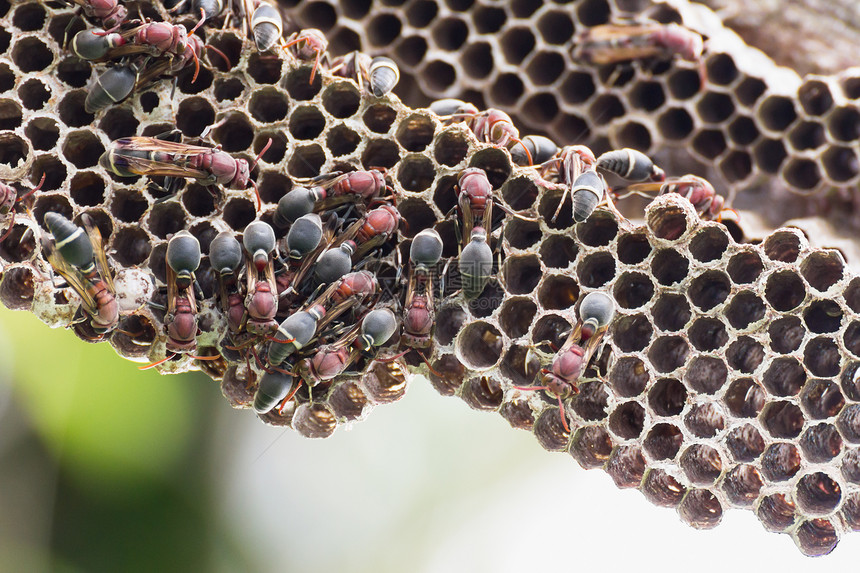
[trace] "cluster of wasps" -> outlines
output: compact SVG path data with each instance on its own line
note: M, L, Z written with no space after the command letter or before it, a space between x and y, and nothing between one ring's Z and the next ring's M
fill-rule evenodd
M278 8L267 0L170 0L152 5L159 11L162 21L150 21L143 18L131 18L127 8L117 0L69 0L82 7L83 14L96 25L78 32L68 43L68 48L73 55L85 60L109 65L90 86L84 109L89 113L95 113L122 101L134 92L143 90L163 77L175 78L179 72L193 64L192 83L196 81L205 49L223 59L228 69L232 65L228 57L216 47L205 43L195 32L205 23L223 23L223 28L232 25L248 31L259 52L281 51L301 60L314 60L310 79L312 83L318 66L325 65L335 74L354 78L363 89L364 82L376 96L390 92L399 79L399 70L392 60L382 57L374 58L357 51L331 62L326 55L327 39L318 29L297 30L285 38L283 18ZM189 31L184 25L169 22L173 13L186 12L199 17L197 24Z

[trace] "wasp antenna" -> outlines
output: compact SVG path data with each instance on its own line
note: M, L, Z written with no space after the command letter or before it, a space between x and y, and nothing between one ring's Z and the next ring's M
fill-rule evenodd
M146 370L154 367L164 363L170 360L176 356L176 354L171 353L163 359L147 365L139 367L139 370Z
M537 391L546 390L549 388L545 386L513 386L513 388L518 390L525 391Z
M315 77L316 71L319 65L322 54L322 50L316 49L317 55L312 70L309 81L309 84L312 84Z
M374 360L378 362L387 363L393 362L395 360L402 357L407 354L410 350L406 350L390 357L382 358L375 358Z
M43 174L38 185L27 193L16 199L16 202L21 202L41 189L41 188L45 181L46 177L46 173Z
M189 354L188 356L194 359L207 361L220 359L221 357L220 355L206 356L201 356L193 355Z
M294 397L298 390L301 386L301 380L284 399L278 409L279 415L283 415L283 412L290 400ZM290 372L286 372L284 373L294 377L294 374Z
M188 35L194 34L197 29L199 29L206 20L206 17L204 9L201 6L200 10L201 14L201 19L188 33Z
M216 47L211 45L206 44L205 47L206 49L211 50L218 54L226 63L228 69L233 65L225 53Z
M256 183L252 180L249 180L250 183L254 190L255 195L257 203L257 210L261 212L262 206L261 197Z
M529 166L533 166L533 160L530 152L526 146L524 144L521 139L516 138L512 138L511 140L520 145L524 150L526 154L528 161Z
M279 339L272 337L267 337L267 339L271 342L283 344L287 344L295 342L296 338L290 339Z
M434 369L424 354L421 351L417 350L416 351L418 354L426 364L430 372L440 378L445 379L445 376Z
M263 364L259 356L256 351L256 349L252 346L251 345L250 350L253 355L255 359L255 363L261 368L264 368Z
M569 192L569 187L565 186L564 190L561 197L559 204L556 210L551 219L551 223L555 223L561 211L564 204L566 198Z
M567 423L566 419L566 415L562 398L559 396L557 396L559 407L559 411L563 427L566 433L570 434L570 429Z
M270 136L267 143L255 159L250 168L252 170L254 169L264 153L270 148L273 143L273 140Z
M194 50L191 51L194 62L195 70L192 79L191 83L195 83L200 71L200 65L199 58Z
M14 221L14 217L9 227L0 238L0 243L4 242L11 234L13 230L15 225Z

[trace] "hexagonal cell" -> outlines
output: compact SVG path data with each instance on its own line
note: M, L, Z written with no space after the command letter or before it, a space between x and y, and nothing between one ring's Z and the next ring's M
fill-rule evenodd
M687 213L679 205L663 205L658 208L650 209L647 214L647 222L648 226L657 237L671 241L678 239L686 233L690 222L687 217ZM682 257L678 253L677 257Z
M567 447L570 437L570 433L566 430L562 423L562 415L557 407L548 407L542 411L534 425L534 430L535 437L543 448L549 451L559 451L563 450Z
M665 423L660 423L653 426L646 437L643 443L646 452L655 460L669 460L674 458L677 454L683 441L683 436L680 429L673 424Z
M538 292L538 300L543 308L549 310L558 310L572 307L577 301L579 297L579 288L574 279L563 275L549 275L544 278L542 283Z
M597 212L576 227L576 234L580 242L588 246L597 247L605 246L609 245L616 236L618 232L618 225L615 218L604 212Z
M837 420L837 426L845 440L851 443L856 443L860 442L860 405L856 404L851 404L844 409L840 414Z
M848 451L842 459L842 474L847 480L853 483L860 483L860 448L855 448Z
M844 275L845 260L840 252L836 250L815 251L806 256L801 265L801 272L812 287L822 292L826 292L829 288L841 280Z
M317 144L313 144L295 148L287 164L287 170L290 175L297 178L314 177L320 174L320 170L325 162L325 153L321 146Z
M455 356L450 354L445 354L431 364L432 370L429 371L429 378L434 388L443 396L450 396L455 394L463 384L465 377L465 368Z
M773 437L780 438L793 439L800 435L804 421L804 416L800 408L794 403L783 401L767 403L761 415L761 421Z
M512 294L528 294L534 291L542 276L541 271L540 261L535 255L528 255L526 256L511 256L506 259L503 265L502 271L507 291Z
M641 404L635 401L631 401L618 405L612 412L609 419L609 427L612 432L623 439L634 439L640 436L644 427L645 411Z
M42 117L36 117L29 121L24 130L25 135L30 141L34 149L44 151L50 150L55 146L59 138L59 128L57 124L53 119ZM4 155L4 142L0 139L0 155ZM5 143L10 143L15 140L9 140ZM14 144L10 149L14 149Z
M725 326L720 320L711 318L699 318L691 326L688 333L690 341L697 350L702 351L711 351L723 347L728 341L728 335L726 331Z
M838 375L840 368L841 356L838 347L832 338L822 336L807 342L804 352L804 363L812 375L826 377Z
M765 128L775 132L783 132L797 117L793 101L789 97L777 95L768 95L759 105L757 111L757 115Z
M774 273L768 277L765 293L765 297L767 301L775 310L785 312L793 309L800 305L805 298L806 294L804 285L801 279L794 271L788 270Z
M614 364L609 374L609 382L616 394L623 397L634 397L640 395L644 390L649 379L649 375L644 364L639 358L626 356L618 359Z
M440 133L434 145L434 156L437 162L450 167L454 167L464 160L468 154L469 146L468 140L462 130L456 129L450 129Z
M326 145L335 157L347 155L355 151L359 144L361 139L360 135L344 125L338 125L328 131L326 138Z
M397 172L397 179L405 191L419 192L429 189L435 176L435 170L431 161L423 155L419 154L413 154L405 157L399 162ZM435 223L435 216L433 216L434 221Z
M668 378L664 378L657 381L648 393L649 406L657 416L675 416L681 413L686 402L687 396L686 390L679 380Z
M397 140L407 151L414 152L423 151L433 140L435 133L435 125L428 115L421 114L414 114L400 121L395 136ZM365 121L367 121L367 114L364 115Z
M606 419L609 402L609 396L603 383L599 381L592 381L579 384L579 393L576 398L572 402L572 406L575 412L583 419L587 421L597 421Z
M853 531L860 531L860 494L856 493L846 495L846 499L841 512L842 517L847 526Z
M835 480L823 472L817 472L810 474L804 475L796 485L796 498L800 506L808 514L827 514L834 510L841 500L841 488Z
M447 51L455 51L461 48L465 43L468 37L468 27L462 19L455 17L449 17L435 20L432 31L432 36L437 47L442 50Z
M196 79L194 79L195 72L194 68L189 66L185 68L177 74L177 87L180 92L184 94L197 94L206 90L211 86L214 79L214 75L210 69L206 67L201 67ZM278 80L279 76L273 79ZM255 58L252 56L251 61Z
M838 141L849 142L854 143L860 136L860 111L853 106L840 106L833 111L827 122L827 129L831 136Z
M115 252L113 256L121 265L127 266L141 265L148 259L152 249L152 240L145 230L137 226L129 226L118 229L112 240L112 245Z
M220 78L215 82L214 91L215 99L220 102L236 100L243 94L245 87L242 81L237 78Z
M35 293L35 285L33 272L29 267L19 266L5 269L3 276L0 279L0 301L3 305L12 310L29 310L32 305Z
M854 179L860 172L860 163L855 152L850 148L838 146L834 146L826 149L821 158L826 174L832 181L839 183L843 183Z
M589 288L598 288L604 285L613 279L616 271L615 266L615 261L611 254L607 252L599 252L586 256L577 268L577 275L582 285Z
M843 442L842 438L837 430L833 425L826 423L821 423L810 427L801 435L800 445L806 458L813 462L820 463L829 461L836 457L841 451Z
M828 112L834 104L833 96L827 83L821 80L809 78L800 86L798 93L798 98L801 106L807 115L814 116L821 116Z
M98 175L92 172L77 172L72 178L69 189L70 195L73 201L79 206L94 206L99 205L104 202L105 184L104 180Z
M726 274L720 271L706 271L693 280L689 289L688 295L692 303L703 311L707 311L723 303L726 299L731 289L730 279Z
M764 375L763 382L770 393L776 396L792 396L797 394L805 383L807 378L804 369L796 359L792 357L781 357L773 361Z
M135 116L132 110L123 108L114 107L107 110L101 120L99 126L105 133L111 141L124 137L130 137L136 134L140 123ZM177 117L177 127L181 116L178 112ZM214 121L214 111L211 119L210 124Z
M680 460L680 464L686 476L693 484L707 486L712 485L720 475L722 470L722 461L719 452L710 446L703 444L693 444L682 453Z
M363 122L371 131L382 134L387 134L396 118L397 112L392 108L387 105L381 104L376 104L367 108L362 117Z
M515 344L512 344L506 353L500 368L502 374L509 378L515 384L521 386L533 385L541 367L540 362L536 354L527 347Z
M833 524L829 520L820 518L803 521L795 532L795 541L802 553L808 556L819 556L828 554L833 550L838 542L839 537Z
M735 183L746 179L752 173L752 160L749 154L745 152L734 150L729 153L720 162L719 166L722 173L730 183Z
M735 112L735 107L731 97L727 94L718 92L705 93L697 105L698 116L706 123L719 124L727 120Z
M811 121L801 121L792 127L787 136L790 144L794 149L799 151L816 149L825 143L825 139L824 128L820 123Z
M727 269L729 275L734 283L745 284L751 283L756 280L763 270L763 264L758 254L754 251L745 251L733 255L729 262Z
M758 497L760 491L764 484L762 478L757 469L749 465L741 465L732 469L726 476L723 481L723 488L728 498L733 504L741 506L749 506L753 504Z
M105 149L101 142L92 131L86 130L80 130L69 133L64 140L62 147L62 152L65 159L66 159L79 169L83 169L97 165L100 157L104 153Z
M732 141L740 145L750 145L758 138L759 132L754 120L748 116L739 116L730 123L728 127L728 134Z
M673 249L665 249L657 252L652 261L651 268L653 275L659 284L665 286L671 286L676 283L680 283L687 275L689 263L685 257Z
M369 408L369 400L358 384L352 380L341 383L333 389L329 397L328 401L335 415L348 421L352 421L357 420L363 417Z
M278 89L273 87L264 87L253 92L248 104L248 109L253 117L258 121L262 123L270 123L280 121L286 118L289 108L287 95ZM321 115L317 118L313 119L320 122L321 120L324 126L324 120ZM291 124L290 130L293 131L293 118L291 117ZM320 112L315 108L311 108L318 114ZM300 109L306 110L309 108L305 107Z
M500 325L505 332L510 338L514 339L528 334L529 328L537 312L537 307L531 299L524 297L515 297L504 301L500 315Z
M821 181L821 175L817 163L811 159L795 158L790 158L787 164L784 166L782 175L788 184L803 191L811 191L815 189Z
M649 349L648 354L650 360L656 370L660 372L667 373L672 372L683 365L689 353L689 347L685 339L679 336L663 336L656 339Z
M685 100L690 98L700 91L702 78L698 71L690 69L673 69L666 81L667 88L674 99L681 100Z
M70 127L82 127L91 125L94 119L94 115L85 111L84 103L87 95L87 91L79 89L67 92L59 103L57 109L61 121Z
M608 461L613 449L613 444L611 438L605 429L599 426L586 426L579 429L574 433L569 450L572 457L585 469L591 469L601 467Z
M347 81L333 82L323 93L322 97L323 107L334 117L340 119L345 119L351 117L358 111L361 101L357 86L353 82Z
M555 52L541 51L536 53L527 66L525 72L534 86L545 86L554 83L562 74L565 70L565 61L561 54Z
M572 210L572 205L567 194L560 191L552 191L544 193L538 208L538 214L551 229L559 230L568 228L573 225ZM559 202L564 201L560 210L558 210ZM554 219L555 214L558 211L558 217Z
M726 149L726 139L722 131L715 129L703 129L696 134L693 138L693 150L707 160L713 160L720 156Z
M301 435L308 438L324 438L330 436L334 431L337 425L337 421L328 406L320 404L301 404L296 410L292 422L292 427Z
M365 169L392 169L400 160L400 153L397 144L390 140L386 139L376 139L369 142L362 153L361 162Z
M625 108L623 103L617 96L606 94L596 97L590 106L588 114L593 124L602 125L610 123L613 119L625 116Z
M765 352L762 345L748 336L742 336L733 342L726 351L726 356L729 366L737 371L749 374L753 373L763 361L765 356Z
M492 101L501 106L515 106L524 93L525 87L522 81L516 74L510 73L504 73L498 75L493 83L490 87L489 96Z
M420 0L410 3L405 10L404 14L409 25L415 28L424 28L434 20L438 12L438 8L436 3L428 0ZM359 13L355 19L363 17L366 13ZM367 3L369 9L371 3Z
M532 331L532 342L536 347L542 343L548 343L558 348L562 346L570 332L572 327L571 323L564 318L554 314L546 314L539 319Z
M540 257L547 267L554 268L565 269L575 260L578 253L578 249L575 242L570 238L563 235L550 235L541 243L540 252Z
M313 99L320 90L322 86L322 78L320 74L315 74L313 81L311 81L312 66L308 65L293 70L289 72L281 83L286 89L289 94L294 100L305 101ZM281 75L280 67L282 62L276 58L274 63L271 68L266 69L266 79L279 79ZM337 91L334 85L328 89L332 91ZM324 94L323 99L325 107L326 97ZM259 55L255 53L250 57L252 58ZM353 86L353 90L357 91L357 88ZM271 83L267 81L258 83ZM277 78L274 77L277 72ZM260 58L261 62L265 61Z
M235 198L228 201L224 207L223 216L223 220L229 227L235 231L240 232L252 221L256 218L256 208L253 202L246 199Z
M483 376L474 378L466 383L462 396L463 400L471 407L478 410L491 411L498 409L502 403L504 394L502 389L501 382L497 379Z
M854 320L847 328L843 336L843 341L848 351L857 356L860 356L860 322Z
M67 167L55 157L51 155L40 155L35 159L31 173L33 177L38 177L39 172L45 175L45 180L41 190L42 192L60 189L65 181L67 176Z
M710 226L704 228L692 237L690 244L690 251L694 258L702 262L709 262L720 259L728 246L729 237L722 228L714 226Z
M756 164L762 171L770 174L774 174L778 173L783 162L787 158L787 153L782 142L778 140L764 139L755 145L753 152L753 157Z
M613 289L613 294L619 305L623 308L630 309L637 308L647 303L651 299L654 294L654 287L650 280L645 274L636 272L628 272L622 274L617 280Z
M777 532L784 532L794 524L795 520L796 508L794 502L784 494L778 493L764 497L759 505L756 512L759 519L768 531Z
M443 93L456 83L457 75L455 68L450 64L444 61L438 60L434 60L427 63L419 76L426 81L429 89L432 93Z
M150 211L150 214L147 220L149 228L154 235L165 240L171 235L185 228L185 214L182 208L178 203L170 202L156 203Z
M613 450L605 466L605 470L613 480L618 488L629 488L638 487L644 475L646 467L646 462L639 447L634 445L622 445Z
M649 128L641 123L631 121L625 123L618 128L614 130L614 139L617 143L616 147L628 147L647 151L652 146L652 138Z
M761 411L765 404L765 392L757 383L750 378L740 378L733 381L727 390L724 398L724 402L734 416L744 418L753 418Z
M766 308L764 302L752 291L742 291L733 297L725 312L729 322L735 329L742 330L747 328L752 324L762 320L765 316Z
M726 382L728 374L728 369L722 359L712 356L696 356L691 362L684 375L684 380L691 389L704 394L716 394L723 386Z
M591 74L585 71L571 71L565 78L559 88L559 92L563 100L568 103L574 105L583 103L589 100L596 91L594 80Z
M404 236L412 238L422 230L432 227L437 220L432 210L424 201L412 199L406 199L398 203L398 209L402 217L405 221L408 230L404 232Z
M843 314L839 305L833 301L827 300L820 300L813 302L807 306L803 314L806 325L809 330L814 333L829 333L836 332L840 328Z
M630 316L618 316L613 322L611 328L613 333L612 338L616 345L624 352L637 352L641 351L647 347L650 341L653 331L652 326L648 318L643 313ZM670 366L672 361L668 361ZM675 368L670 368L667 372Z
M790 479L800 471L802 462L799 452L793 444L787 443L776 443L769 446L765 451L762 458L762 470L765 477L771 481L786 481Z
M461 332L456 341L456 346L458 354L463 363L474 370L480 370L492 367L501 359L503 347L503 339L501 333L492 325L483 321L475 321L466 326Z
M376 361L365 373L361 383L371 400L377 403L390 403L398 400L405 395L408 380L403 366L397 361L384 363ZM434 364L433 368L436 372L447 373L441 364ZM435 375L431 374L431 382Z
M662 137L668 140L675 141L679 141L684 139L690 135L694 128L694 123L692 118L688 112L683 108L669 108L660 115L657 121L657 128Z
M733 428L726 436L725 443L735 460L739 462L750 462L756 459L764 452L765 448L764 440L755 427L750 424L746 424Z
M676 479L660 469L652 469L645 475L640 489L647 499L657 506L666 507L675 507L679 505L686 490Z
M522 114L526 117L528 117L537 124L545 124L551 122L555 118L559 111L559 107L556 99L553 93L542 92L529 97L521 104Z
M222 146L223 150L231 153L244 151L251 146L255 133L255 129L243 113L235 113L219 121L219 125L213 130L212 135L214 141Z
M41 39L35 36L25 36L27 37L18 38L12 48L11 57L13 61L23 73L37 72L41 71L50 66L53 61L53 53Z
M2 230L4 234L8 233L0 244L0 258L13 263L27 261L35 257L36 253L36 237L29 226L21 224L14 224L11 220L9 224L11 228Z

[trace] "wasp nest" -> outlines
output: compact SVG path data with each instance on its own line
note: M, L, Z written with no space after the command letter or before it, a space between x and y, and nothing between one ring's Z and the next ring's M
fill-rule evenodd
M302 24L326 29L335 51L360 49L393 57L402 69L409 105L422 105L432 98L457 97L508 111L521 127L548 134L558 141L587 143L598 153L610 148L630 147L679 161L686 170L714 179L731 194L760 186L774 194L772 223L786 212L784 189L806 196L834 188L849 192L857 186L860 169L856 150L860 133L860 67L829 76L810 75L803 78L790 69L779 66L759 50L749 47L706 6L685 0L581 0L566 2L523 0L501 3L490 0L385 0L380 4L364 0L320 1L296 5L290 12ZM605 29L607 23L630 22L678 22L706 38L704 55L698 61L668 60L654 65L591 65L575 55L577 42L591 31Z
M94 115L85 109L88 88L102 68L68 54L61 45L75 11L59 3L0 4L0 174L23 194L45 176L29 210L18 209L9 235L0 243L0 301L10 309L31 311L53 328L75 322L81 300L53 275L42 242L48 212L99 228L114 273L120 325L103 338L81 321L74 331L89 342L107 339L120 355L143 364L170 358L163 313L148 303L165 301L159 289L171 282L166 262L169 238L194 236L203 249L196 275L202 291L196 355L179 355L156 366L165 374L200 368L220 383L226 399L237 408L252 405L262 371L258 360L233 346L218 298L218 273L211 267L209 246L220 231L239 235L256 219L273 222L278 201L303 179L337 171L385 169L403 225L368 267L391 286L382 301L402 305L406 279L397 274L419 232L432 227L440 234L443 260L433 270L456 281L457 270L443 267L458 256L457 180L466 168L482 170L501 209L488 227L494 277L472 301L450 285L435 300L436 327L432 347L387 361L365 360L359 372L341 375L260 416L311 437L328 437L339 424L364 418L374 405L398 400L406 390L407 372L424 372L442 395L458 395L474 409L499 412L512 426L532 431L544 449L567 452L584 468L603 468L620 487L638 488L655 504L674 508L693 527L712 528L730 506L751 509L769 530L791 534L804 554L819 555L831 551L843 533L860 528L860 284L837 251L813 249L796 229L782 229L751 245L719 223L702 221L690 201L668 192L649 204L643 226L635 226L612 209L600 207L584 222L575 224L570 200L532 169L516 166L508 150L481 141L462 123L444 121L428 110L407 108L394 96L374 97L349 80L291 58L257 53L238 30L203 27L198 33L227 56L178 73L175 95L170 81L154 85ZM546 124L559 141L570 144L583 137L646 150L687 143L698 160L716 165L736 187L758 174L779 174L792 189L808 191L857 179L842 154L854 157L849 121L853 81L810 80L779 95L766 67L744 72L716 40L706 55L706 88L696 66L678 62L666 69L592 69L570 61L569 46L577 31L605 23L627 7L593 0L563 6L520 0L507 5L415 0L403 7L370 7L371 2L313 3L298 11L310 23L329 29L334 48L357 47L361 35L375 51L391 46L413 82L432 98L472 90L491 104L515 109L528 126ZM249 190L209 189L191 180L167 201L143 178L130 182L106 170L98 160L117 138L155 135L172 127L189 138L207 135L233 157L259 161L252 172L263 205L260 214ZM577 323L578 301L592 291L609 294L617 309L574 397L563 400L533 387L548 364L536 348L560 350ZM679 13L661 4L653 19L673 19ZM464 55L454 63L440 54L457 50ZM144 15L159 15L142 3Z

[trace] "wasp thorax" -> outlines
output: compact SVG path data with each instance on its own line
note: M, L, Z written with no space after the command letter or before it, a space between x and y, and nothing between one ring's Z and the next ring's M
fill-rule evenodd
M437 264L441 258L443 247L443 243L440 235L435 229L429 228L423 230L416 235L410 247L410 259L414 265L420 265L431 266Z
M56 212L47 212L45 216L45 223L55 240L57 249L68 263L79 268L89 267L93 262L94 254L92 243L84 230Z
M178 278L183 277L188 278L199 266L201 258L201 251L198 239L188 232L183 230L172 236L168 242L166 257L167 263L176 274Z
M212 241L210 245L209 254L210 261L212 268L222 275L235 273L241 264L242 260L242 248L231 232L227 231L223 231L217 235Z
M320 216L314 213L310 213L301 217L295 221L288 232L287 239L287 245L290 257L298 259L309 253L318 246L322 238L323 229Z

